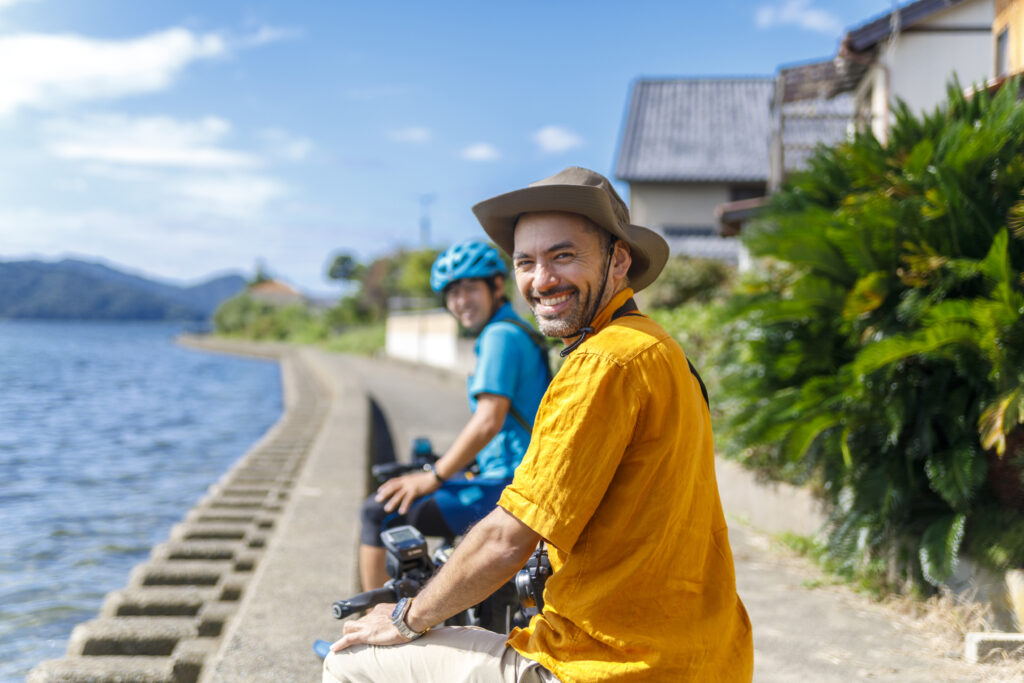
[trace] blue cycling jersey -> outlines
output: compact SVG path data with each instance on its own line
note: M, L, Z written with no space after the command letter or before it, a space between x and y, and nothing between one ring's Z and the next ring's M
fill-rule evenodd
M477 361L473 374L468 378L467 389L471 411L476 412L477 396L482 393L505 396L527 423L532 424L549 379L546 353L539 348L526 331L507 321L513 319L526 324L514 311L509 303L505 303L494 314L477 339L475 346ZM523 458L529 444L530 433L522 427L509 410L501 430L476 456L483 478L511 478L515 468Z

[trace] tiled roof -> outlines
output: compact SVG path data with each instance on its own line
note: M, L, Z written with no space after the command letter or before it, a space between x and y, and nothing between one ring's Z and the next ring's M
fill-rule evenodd
M856 52L863 52L872 49L880 42L888 38L892 34L894 13L889 12L866 22L858 27L848 32L845 39L850 49ZM897 9L899 30L906 30L927 19L939 11L961 4L965 0L917 0Z
M250 294L268 294L279 295L283 294L287 295L302 296L299 291L287 283L277 280L271 279L251 285L248 290Z
M634 86L616 168L616 178L626 181L766 181L769 169L770 111L775 79L761 78L638 80Z
M782 99L785 103L811 99L825 99L834 97L838 94L851 91L857 86L869 67L866 62L838 57L828 60L783 67L779 68L779 76L784 88Z

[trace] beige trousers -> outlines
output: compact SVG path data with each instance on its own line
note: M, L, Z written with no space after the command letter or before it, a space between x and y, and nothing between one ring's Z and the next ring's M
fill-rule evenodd
M557 683L558 679L548 670L505 645L506 637L483 629L472 627L446 627L433 630L411 643L389 647L357 646L327 656L324 663L323 683Z

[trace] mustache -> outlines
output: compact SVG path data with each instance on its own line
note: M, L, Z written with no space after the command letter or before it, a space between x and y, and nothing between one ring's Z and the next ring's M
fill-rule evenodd
M532 299L546 298L560 295L564 293L571 293L577 291L577 288L570 286L562 286L564 287L554 288L541 293L534 290L529 291Z

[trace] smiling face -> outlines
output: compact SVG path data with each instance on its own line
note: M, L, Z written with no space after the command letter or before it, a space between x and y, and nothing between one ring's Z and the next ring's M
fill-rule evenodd
M626 276L630 263L629 249L624 243L617 240L609 263L608 234L579 215L559 212L525 213L517 222L514 237L513 262L517 287L533 311L541 331L546 335L566 339L577 336L581 327L588 325L593 315L626 286ZM595 299L598 295L607 268L608 279L600 302L595 307Z
M484 328L504 300L503 288L504 280L500 275L495 277L494 286L482 279L474 278L458 280L445 289L445 303L447 308L459 321L461 325L472 333L477 334Z

